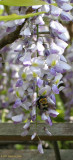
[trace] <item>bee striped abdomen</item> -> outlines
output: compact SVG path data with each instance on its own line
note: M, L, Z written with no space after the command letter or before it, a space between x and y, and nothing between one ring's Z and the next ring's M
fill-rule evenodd
M42 98L38 101L40 102L38 103L47 104L47 99L45 98Z
M37 99L37 104L39 109L44 111L45 109L45 112L48 108L48 105L47 98L43 96L40 96L38 100Z

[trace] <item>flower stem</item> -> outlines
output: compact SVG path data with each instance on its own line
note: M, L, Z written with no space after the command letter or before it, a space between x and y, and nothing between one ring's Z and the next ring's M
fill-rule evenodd
M36 132L37 130L37 105L36 107ZM37 29L37 42L39 37L38 28L38 24L36 25ZM36 87L37 99L38 97L38 86L36 86ZM37 58L38 56L38 50L37 52Z

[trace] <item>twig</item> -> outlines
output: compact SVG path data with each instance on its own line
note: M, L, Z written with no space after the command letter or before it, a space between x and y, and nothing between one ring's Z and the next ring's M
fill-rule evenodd
M20 36L19 34L21 30L25 24L27 20L26 18L25 20L21 25L17 26L16 30L13 32L7 35L0 40L0 49L1 49L5 46L12 43L17 39L21 37Z

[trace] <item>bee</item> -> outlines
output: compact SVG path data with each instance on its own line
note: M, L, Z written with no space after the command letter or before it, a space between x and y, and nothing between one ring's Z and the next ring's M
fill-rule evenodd
M37 105L40 110L47 111L49 106L46 96L40 96L37 101Z
M56 109L55 106L55 104L49 100L49 98L45 96L39 96L38 100L37 101L37 105L41 112L42 111L48 111L48 109Z

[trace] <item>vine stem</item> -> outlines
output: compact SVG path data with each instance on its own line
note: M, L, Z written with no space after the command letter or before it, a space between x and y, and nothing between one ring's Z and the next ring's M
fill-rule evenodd
M38 42L39 34L39 25L37 23L36 27L37 31L36 36L37 34L37 40ZM39 106L36 106L36 134L37 132L37 107ZM38 86L36 86L36 87L37 99L38 97ZM40 141L40 138L37 133L38 140ZM39 55L37 50L37 52L37 58ZM37 9L37 11L38 11L38 10Z
M36 107L36 132L37 130L37 105ZM37 42L39 37L38 28L38 24L36 25L37 29ZM38 96L38 86L36 86L37 98ZM38 50L37 52L37 58L38 56Z

